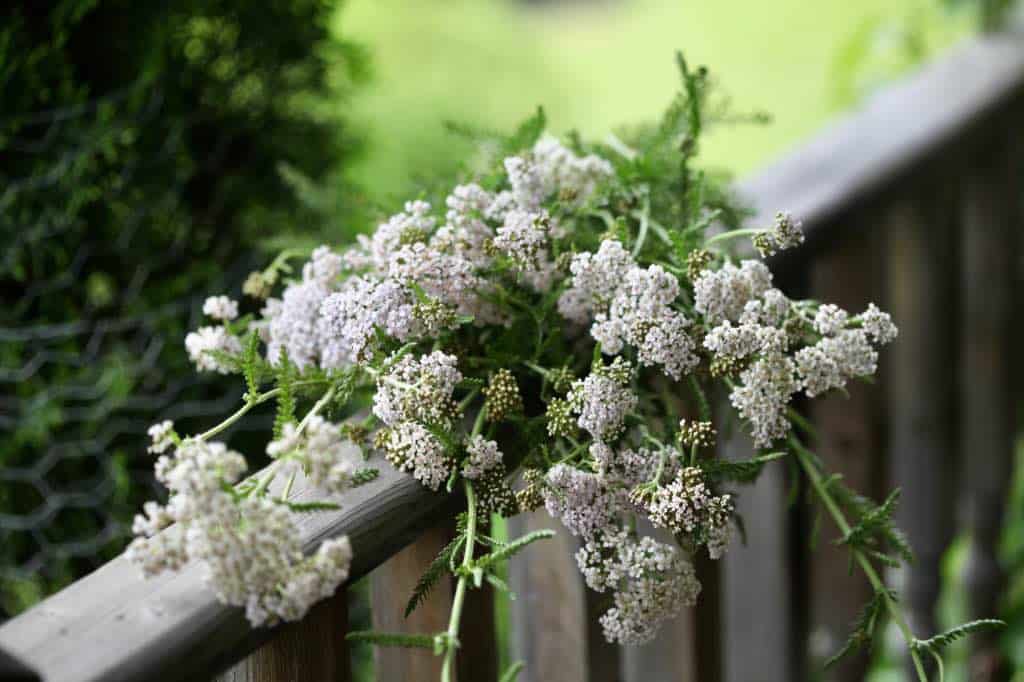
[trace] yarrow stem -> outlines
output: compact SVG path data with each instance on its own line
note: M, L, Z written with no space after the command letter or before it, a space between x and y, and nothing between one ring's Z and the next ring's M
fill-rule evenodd
M239 420L246 414L254 408L281 394L282 388L276 388L253 396L246 395L245 403L237 411L215 426L199 435L194 437L194 440L205 441L221 433ZM293 388L310 386L325 383L326 380L315 379L306 381L296 382Z
M888 611L900 630L907 644L915 670L920 682L927 682L928 679L915 644L916 640L901 607L892 597L874 567L859 549L851 546L850 551L875 591L881 595ZM835 499L828 490L814 461L814 456L800 441L796 436L790 435L788 440L794 451L800 464L817 495L842 533L847 536L851 531L851 527Z
M709 238L704 243L705 248L714 244L737 238L756 235L766 231L760 228L741 228L720 233Z
M445 651L441 675L441 682L451 682L455 657L458 646L458 637L465 596L472 569L473 555L476 542L476 534L477 514L476 501L472 485L469 480L464 480L464 486L467 504L467 523L463 557L459 572L459 576L454 597L446 636Z

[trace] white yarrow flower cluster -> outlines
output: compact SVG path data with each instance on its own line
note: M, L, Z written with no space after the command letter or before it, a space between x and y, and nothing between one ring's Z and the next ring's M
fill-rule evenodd
M620 531L588 541L575 555L589 587L600 592L613 591L613 605L600 619L606 639L610 642L628 645L641 645L652 640L663 623L678 614L681 609L695 604L701 588L694 569L675 547L657 541L650 537L634 538L624 532Z
M596 440L601 441L614 440L622 431L626 415L637 406L638 397L629 387L628 382L607 372L594 371L584 379L575 381L567 397L570 407L579 415L577 423Z
M492 440L488 440L479 435L474 435L467 444L466 449L469 456L463 465L462 474L467 478L473 480L481 479L503 464L503 456L496 442Z
M189 333L185 339L185 346L190 360L200 372L209 371L228 375L232 370L232 366L223 359L223 354L234 356L241 354L242 350L241 341L222 326L206 326Z
M744 260L738 267L728 263L718 270L704 270L694 283L694 307L711 325L717 325L726 320L737 321L742 314L747 303L758 298L772 287L772 275L763 262L752 260Z
M246 498L236 502L225 488L236 482L246 468L244 457L220 444L187 438L171 456L162 455L156 465L157 478L172 492L166 507L151 502L144 507L145 516L137 516L132 530L139 535L126 552L148 575L181 568L189 559L202 562L207 571L207 580L222 601L244 608L252 625L272 624L280 620L300 620L314 603L331 594L347 577L352 553L347 538L326 541L312 558L304 558L299 534L287 508L265 498Z
M655 525L669 530L676 535L690 535L707 545L711 559L718 559L723 553L731 534L732 501L729 495L714 495L704 480L701 470L695 467L686 467L679 472L670 483L659 487L648 502L647 509L651 522Z
M667 375L677 380L694 368L700 361L695 351L696 343L687 332L692 323L685 315L672 307L680 291L678 279L658 265L640 268L617 240L604 240L596 254L586 252L575 255L570 267L572 274L571 286L560 296L559 309L562 315L573 322L584 323L593 318L590 335L601 344L602 352L616 356L628 345L636 348L639 361L644 366L661 366Z
M208 297L203 304L203 313L213 319L224 321L230 321L236 319L238 315L238 303L226 296L218 296Z
M319 415L312 415L301 431L295 423L286 424L279 439L270 442L265 451L274 459L289 458L304 469L311 483L326 492L337 495L350 488L355 474L358 470L361 458L357 449L345 438L339 425L329 422Z

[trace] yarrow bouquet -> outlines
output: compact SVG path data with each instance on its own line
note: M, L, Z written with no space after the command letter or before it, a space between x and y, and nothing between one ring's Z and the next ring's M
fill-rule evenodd
M265 302L259 314L239 317L239 303L224 296L209 298L203 310L215 323L189 334L184 343L198 370L242 375L247 388L239 411L205 433L182 437L168 421L151 428L157 476L171 492L167 505L147 503L128 554L149 574L178 569L190 559L205 563L211 584L223 602L244 607L253 626L298 619L347 578L352 551L346 537L325 541L312 556L303 556L292 515L343 505L345 491L373 479L375 452L432 490L462 491L467 504L454 539L420 582L410 607L449 569L458 578L449 628L420 636L356 633L354 637L384 645L427 646L444 657L443 680L451 675L465 591L487 580L503 589L494 571L499 563L549 531L501 543L481 531L491 514L507 517L542 506L582 541L576 558L588 586L611 597L600 622L608 641L636 645L652 639L662 623L697 600L701 588L691 561L701 551L716 559L728 550L737 521L732 497L722 486L753 481L770 459L793 458L843 533L842 541L876 590L850 642L865 644L885 612L900 626L922 680L921 655L986 624L972 623L928 641L917 640L876 569L910 557L906 542L890 522L896 495L877 505L845 488L804 445L811 429L790 405L798 394L812 399L876 372L878 349L898 336L890 317L873 305L855 315L833 305L787 298L762 260L733 258L732 241L748 235L762 257L802 243L800 223L783 212L764 229L738 229L740 214L714 179L692 166L707 107L707 74L689 70L680 57L683 86L659 124L600 145L547 137L541 111L510 137L488 140L495 168L449 190L442 210L419 198L344 251L318 247L293 277L288 252L245 282L244 293ZM247 460L213 438L256 406L269 400L278 404L273 433L265 450L272 463L262 475L242 480ZM735 427L747 430L760 454L746 462L716 458L716 431ZM300 473L323 491L323 502L298 504L287 498ZM637 534L639 517L672 534L673 544ZM712 415L713 394L726 393L734 413ZM286 482L271 495L275 477Z

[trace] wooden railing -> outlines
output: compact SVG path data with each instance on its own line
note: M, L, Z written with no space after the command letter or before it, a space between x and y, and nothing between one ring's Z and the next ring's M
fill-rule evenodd
M766 224L779 208L802 218L808 237L806 247L775 266L788 293L827 299L857 310L874 300L891 310L902 334L883 359L880 384L853 388L848 398L830 397L812 406L822 458L856 488L873 496L896 484L904 491L898 518L919 558L900 580L917 631L934 632L940 556L956 529L960 508L973 542L966 579L974 616L997 616L1002 577L995 553L1013 455L1015 305L1024 149L1024 36L1007 33L979 38L874 97L851 115L736 189L755 209L754 224ZM690 680L744 682L788 682L806 678L808 667L839 646L869 587L848 571L845 553L829 543L836 531L824 524L816 553L807 549L812 510L789 502L788 471L780 465L768 468L756 487L743 489L739 504L749 539L719 563L705 562L698 567L705 587L700 606L668 625L656 642L637 650L605 645L593 618L599 605L583 585L571 557L575 540L562 531L552 540L532 546L510 564L510 581L518 596L511 609L512 654L528 662L520 681ZM344 591L313 610L303 622L272 629L251 630L239 609L222 606L202 583L197 568L147 581L122 556L0 627L0 647L49 681L222 679L269 682L350 679ZM355 551L352 580L370 574L374 624L380 629L435 632L445 621L450 589L442 585L411 620L401 618L402 606L420 572L446 541L458 499L436 495L381 462L381 477L349 494L344 510L303 516L301 530L308 549L327 537L348 533ZM464 682L496 679L493 600L481 591L467 607L459 675ZM427 651L389 650L377 655L378 680L436 679L438 663ZM862 680L866 660L854 657L832 673L836 680ZM514 519L517 529L556 526L541 512ZM722 442L723 456L743 458L752 454L749 442ZM982 639L974 644L982 658L993 644Z

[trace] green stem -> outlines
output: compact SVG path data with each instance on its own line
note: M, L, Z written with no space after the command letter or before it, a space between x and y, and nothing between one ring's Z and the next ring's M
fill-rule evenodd
M281 493L280 497L280 501L284 502L288 499L297 474L297 468L295 468L290 475Z
M221 422L207 431L195 437L195 440L204 441L224 431L236 422L255 407L275 397L281 393L281 388L276 388L260 394L254 397L248 398L241 408ZM324 380L310 380L296 383L292 387L299 387L324 383Z
M458 646L458 637L462 611L471 570L476 539L476 529L477 517L476 502L472 486L469 481L464 481L468 515L465 546L460 573L455 592L447 633L444 659L441 674L441 682L451 682L456 653Z
M644 209L639 216L640 225L637 240L632 251L632 255L635 259L641 252L648 233L649 223L649 201L645 199Z
M706 240L704 244L705 248L713 244L744 236L752 236L765 231L763 229L753 228L744 228L729 231L718 234Z
M906 642L918 677L921 682L928 682L921 659L914 645L916 641L901 607L892 597L870 561L856 547L850 547L855 559L876 592L881 594L887 609L900 630ZM799 462L817 495L844 536L850 534L851 528L841 509L824 484L820 473L814 463L813 456L796 437L791 435L788 439L796 454Z
M276 388L249 399L245 403L242 407L223 421L200 435L195 437L196 440L203 441L216 435L227 429L252 409L258 405L276 396L281 392L281 388Z

